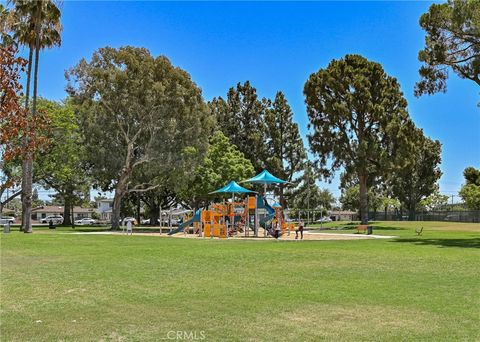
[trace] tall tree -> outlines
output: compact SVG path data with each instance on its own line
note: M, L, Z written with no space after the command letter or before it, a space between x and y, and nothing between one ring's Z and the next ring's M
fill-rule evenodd
M461 188L459 193L468 208L474 210L480 210L480 169L476 169L473 167L468 167L464 170L465 184Z
M116 49L108 47L100 49L94 53L90 62L83 59L68 73L69 86L67 90L78 107L78 112L83 120L81 125L85 139L85 145L92 176L103 190L115 190L112 218L112 229L118 229L122 197L129 193L147 191L159 186L158 182L137 183L135 175L141 168L151 165L162 166L165 173L182 175L202 159L208 144L203 135L211 129L212 120L209 110L203 100L201 91L191 79L189 74L179 68L174 67L165 56L154 58L147 49L126 46Z
M447 91L446 81L448 77L448 70L450 69L461 78L472 80L480 87L480 2L476 0L450 0L445 3L431 5L428 12L422 15L420 19L420 26L426 31L425 48L419 52L418 59L425 64L419 70L421 79L415 86L415 95L430 94Z
M286 186L282 185L278 187L279 191L280 203L284 209L287 205L284 196L284 187L288 188L294 188L300 181L294 179L295 174L302 171L306 155L304 144L299 132L298 124L293 121L293 113L283 93L278 91L271 106L267 110L265 115L266 129L266 135L268 151L266 162L268 170L278 177L289 182Z
M35 59L33 79L33 97L30 121L34 121L37 113L38 73L39 56L41 50L55 46L59 46L61 42L60 32L61 32L60 18L61 14L59 9L52 0L39 1L19 0L12 0L14 7L10 14L8 29L12 31L14 40L21 45L29 46L29 53L25 102L25 109L29 111L29 101L33 54ZM25 233L32 233L31 218L32 192L33 174L33 154L27 151L23 157L22 172L22 228ZM24 146L29 144L27 134L24 139ZM33 131L34 127L31 123L28 128Z
M398 152L413 125L406 110L407 103L395 78L387 75L380 64L372 62L359 55L346 55L343 59L331 61L327 68L318 71L310 76L305 85L304 92L312 131L308 136L312 152L318 157L318 162L324 177L331 177L334 171L343 167L347 173L356 175L360 189L360 205L363 225L368 223L367 196L369 180L388 173L395 167L401 167L403 154ZM328 168L326 162L332 161Z
M434 141L424 136L422 130L416 129L414 134L416 137L413 151L409 155L409 163L402 168L391 174L391 188L394 196L400 200L408 210L409 214L409 220L415 220L415 211L420 201L434 193L437 188L437 182L442 174L439 166L441 162L441 143L437 140Z
M210 106L219 126L222 131L239 149L252 164L257 172L264 168L267 151L265 140L265 124L264 120L266 108L268 104L267 99L259 100L255 88L251 86L250 82L246 81L244 84L238 83L237 86L229 89L226 101L221 97L215 98L210 102Z
M74 108L70 102L61 103L50 101L43 99L39 99L38 104L39 109L46 113L50 120L51 134L50 132L51 141L50 146L37 154L34 167L35 171L35 179L47 189L54 189L57 193L58 199L62 200L64 208L64 224L69 226L72 222L71 215L71 209L75 203L81 202L90 189L90 181L83 169L86 158L84 145L80 127L74 112Z

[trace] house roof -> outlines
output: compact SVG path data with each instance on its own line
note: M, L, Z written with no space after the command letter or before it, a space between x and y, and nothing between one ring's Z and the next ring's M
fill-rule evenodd
M63 214L64 210L64 206L42 206L32 209L32 212L37 213L56 213ZM84 208L77 206L76 205L73 209L74 213L90 213L96 211L92 208Z
M349 211L345 210L343 211L329 211L329 214L332 215L354 215L358 213L354 211Z

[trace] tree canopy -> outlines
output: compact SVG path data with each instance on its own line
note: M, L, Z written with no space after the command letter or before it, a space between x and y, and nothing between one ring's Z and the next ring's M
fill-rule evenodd
M259 100L255 88L251 86L250 82L246 81L244 84L238 83L235 87L231 87L228 92L226 101L221 97L215 98L210 102L210 106L219 126L222 131L239 149L252 164L257 172L264 168L267 155L267 149L265 135L266 128L264 119L266 110L268 103L266 99Z
M49 117L50 123L50 139L51 143L45 149L40 151L35 159L34 168L34 179L47 189L54 189L57 193L57 199L61 199L64 204L64 224L68 225L71 224L71 207L77 203L83 201L89 193L91 183L85 171L85 162L86 158L84 140L76 116L75 118L74 107L70 102L61 103L39 98L39 111L44 112Z
M450 0L445 3L431 5L428 12L422 15L420 19L420 26L426 31L425 46L419 53L418 58L423 64L419 71L421 79L415 86L415 95L430 94L438 92L445 92L447 88L446 81L448 77L448 70L450 69L461 78L468 79L480 86L480 2L476 0Z
M400 200L408 210L410 220L414 220L415 211L420 201L434 193L438 186L437 182L440 178L442 174L439 166L441 162L441 145L438 140L434 141L424 136L422 130L416 129L414 136L414 144L412 144L412 149L409 155L409 160L408 164L392 173L389 179L394 196Z
M372 180L402 166L406 157L402 151L407 144L409 131L414 128L406 109L407 103L396 79L386 74L381 65L370 61L359 55L346 55L343 59L331 61L327 68L311 74L305 85L304 89L311 132L308 137L312 151L317 158L318 165L324 176L329 177L341 167L349 174L355 175L360 186L360 196L362 223L366 224L368 220L367 195L367 184L371 184Z
M86 153L92 177L103 190L114 189L115 193L112 220L112 228L118 227L121 203L123 196L130 192L146 191L159 186L150 182L139 184L134 182L134 173L142 167L153 163L171 173L178 174L202 160L208 145L204 135L210 131L212 122L210 113L202 97L201 91L186 72L179 68L174 67L165 56L153 57L147 49L127 46L116 49L110 47L102 48L94 53L90 62L83 59L68 73L69 85L67 89L78 108L78 112L82 119L81 127L85 138Z
M278 186L279 191L280 203L283 207L287 206L284 196L284 188L291 189L298 185L299 180L294 179L295 174L303 170L304 163L306 158L306 153L302 138L299 131L298 124L293 121L293 113L283 93L277 92L274 100L267 110L265 115L266 129L266 136L268 151L266 159L267 169L276 176L289 182L285 185Z
M206 155L202 163L195 169L195 174L189 187L188 196L194 199L194 205L198 205L198 200L207 198L209 193L225 185L232 180L238 181L252 177L255 174L253 166L249 160L245 158L244 154L234 145L230 141L221 131L216 131L209 139L210 146Z
M460 190L459 194L465 203L468 208L474 210L480 210L480 170L473 167L467 167L464 171L465 183Z

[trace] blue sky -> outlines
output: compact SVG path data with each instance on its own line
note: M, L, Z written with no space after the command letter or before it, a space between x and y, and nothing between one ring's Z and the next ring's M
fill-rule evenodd
M471 81L459 79L451 73L447 94L439 94L418 99L413 96L413 87L418 78L417 53L423 47L424 35L418 24L418 18L429 8L430 2L319 2L289 3L285 2L237 3L212 2L208 3L116 2L75 2L65 1L62 6L63 40L61 47L42 53L39 77L39 94L50 99L61 99L65 97L64 71L74 65L82 58L89 58L98 47L130 45L147 47L154 55L166 55L173 63L189 72L194 80L202 89L206 100L219 95L225 96L227 89L240 81L250 80L260 96L273 97L277 90L282 90L291 104L303 135L307 132L307 119L302 91L304 83L310 74L327 65L331 59L340 58L348 53L357 53L382 64L387 72L398 79L409 103L409 110L417 126L422 127L427 135L443 142L442 169L444 174L440 181L441 192L450 195L456 194L463 181L462 170L469 165L480 167L480 127L479 88ZM335 196L339 196L338 179L331 184L319 183L332 190Z

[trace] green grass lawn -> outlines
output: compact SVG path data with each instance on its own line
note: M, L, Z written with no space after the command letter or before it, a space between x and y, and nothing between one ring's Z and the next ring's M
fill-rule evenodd
M72 229L44 230L28 235L17 232L1 236L1 295L0 340L5 341L44 341L59 340L104 341L157 340L174 336L170 331L186 331L188 337L205 337L207 341L230 340L242 341L385 340L480 341L480 225L433 222L377 222L373 233L399 236L395 239L343 241L304 241L300 242L191 239L141 236L125 236L64 234ZM426 227L423 236L417 237L413 229L419 225Z

